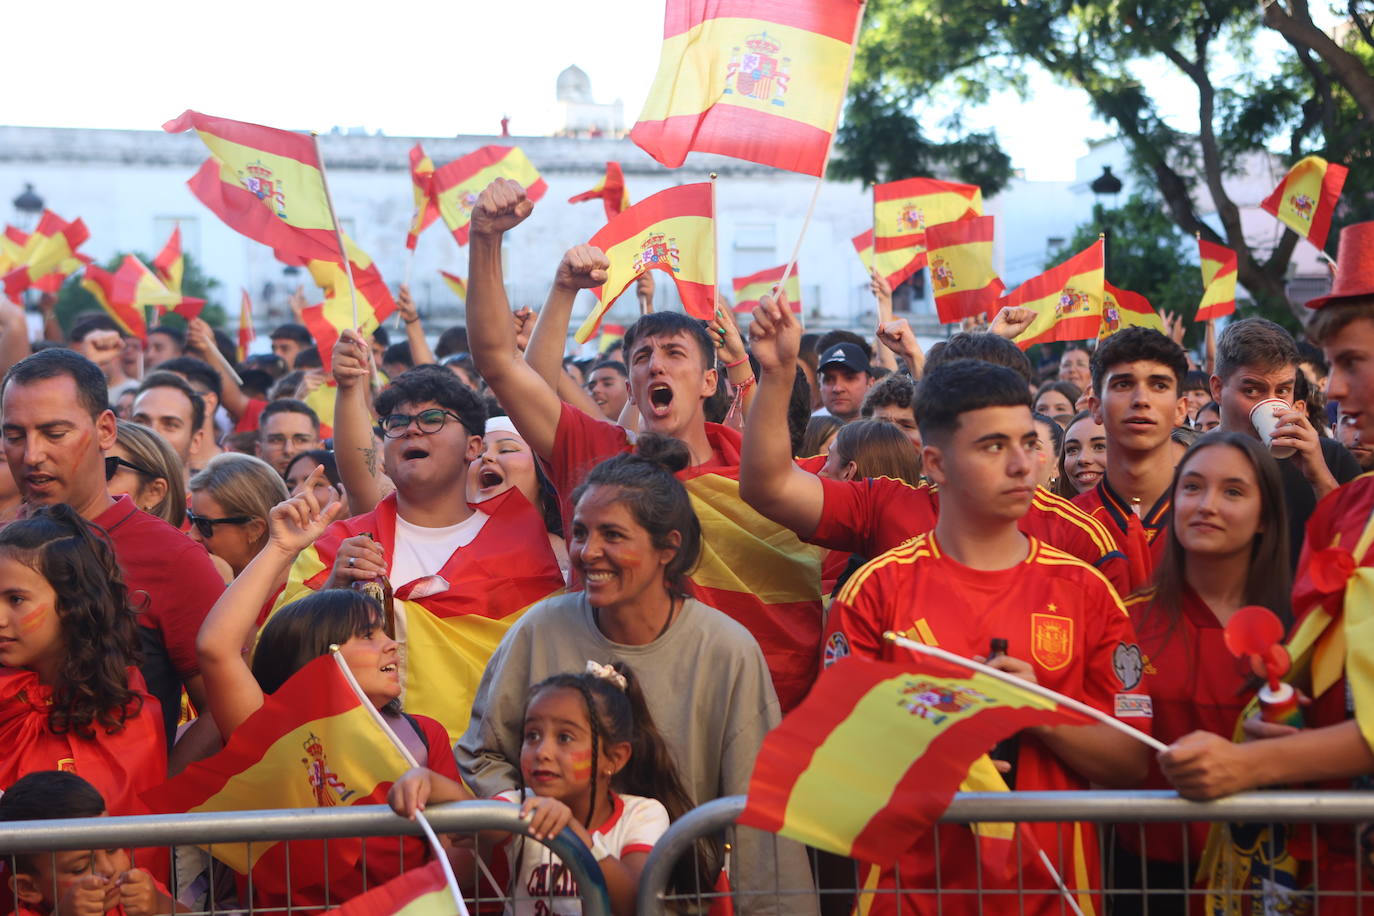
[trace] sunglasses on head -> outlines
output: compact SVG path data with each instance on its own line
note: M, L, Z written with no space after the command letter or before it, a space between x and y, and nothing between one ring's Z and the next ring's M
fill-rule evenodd
M105 466L105 475L107 482L113 479L120 467L124 467L149 478L154 479L161 476L147 469L132 463L123 458L115 456L108 456L104 458Z
M245 524L253 519L249 516L235 516L216 518L210 518L198 515L188 509L185 514L188 520L204 538L208 539L214 537L214 526L218 524L231 524L238 525Z

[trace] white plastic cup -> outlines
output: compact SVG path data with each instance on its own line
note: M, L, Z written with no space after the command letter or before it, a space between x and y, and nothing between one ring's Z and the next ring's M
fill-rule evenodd
M1279 424L1275 411L1285 412L1292 409L1290 405L1281 399L1271 398L1260 402L1253 407L1250 413L1250 420L1262 443L1269 447L1272 455L1276 460L1290 457L1296 452L1295 448L1288 446L1275 447L1271 444L1272 434Z

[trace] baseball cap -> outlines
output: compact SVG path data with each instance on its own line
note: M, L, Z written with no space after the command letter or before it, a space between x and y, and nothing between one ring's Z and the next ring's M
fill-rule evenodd
M822 355L817 367L822 370L830 366L838 365L843 366L851 371L871 374L871 369L863 350L854 343L837 343L826 350Z

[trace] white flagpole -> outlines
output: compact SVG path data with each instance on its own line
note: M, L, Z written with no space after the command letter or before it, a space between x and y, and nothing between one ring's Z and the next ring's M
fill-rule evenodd
M409 750L390 727L381 714L361 690L337 644L330 645L331 654L347 682L361 703L384 734L412 768L419 765ZM470 916L447 855L430 824L421 812L417 811L414 816L425 834L440 865L460 916Z
M318 133L312 130L311 135L317 159L320 164L320 171L322 183L331 220L334 225L339 251L342 258L348 283L352 309L352 326L355 331L358 327L358 311L356 290L351 269L351 260L348 255L341 226L338 220L329 188L323 159L318 142Z
M1032 683L997 669L937 647L921 644L889 631L884 634L884 638L906 649L966 667L1058 703L1119 731L1159 752L1167 750L1167 745L1113 717L1077 700L1038 684Z

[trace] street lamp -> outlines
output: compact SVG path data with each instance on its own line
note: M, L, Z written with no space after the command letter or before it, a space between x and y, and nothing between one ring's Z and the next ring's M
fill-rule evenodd
M1106 209L1103 203L1103 197L1112 196L1114 209L1116 204L1116 198L1123 188L1123 182L1113 174L1110 165L1104 165L1102 174L1090 183L1090 188L1096 198L1095 209L1095 216L1100 225L1104 243L1103 253L1104 269L1105 274L1107 263L1107 252L1110 242L1110 229L1107 224Z
M44 199L35 192L33 184L25 182L24 189L12 202L13 207L21 215L16 219L26 231L35 227L45 205Z

